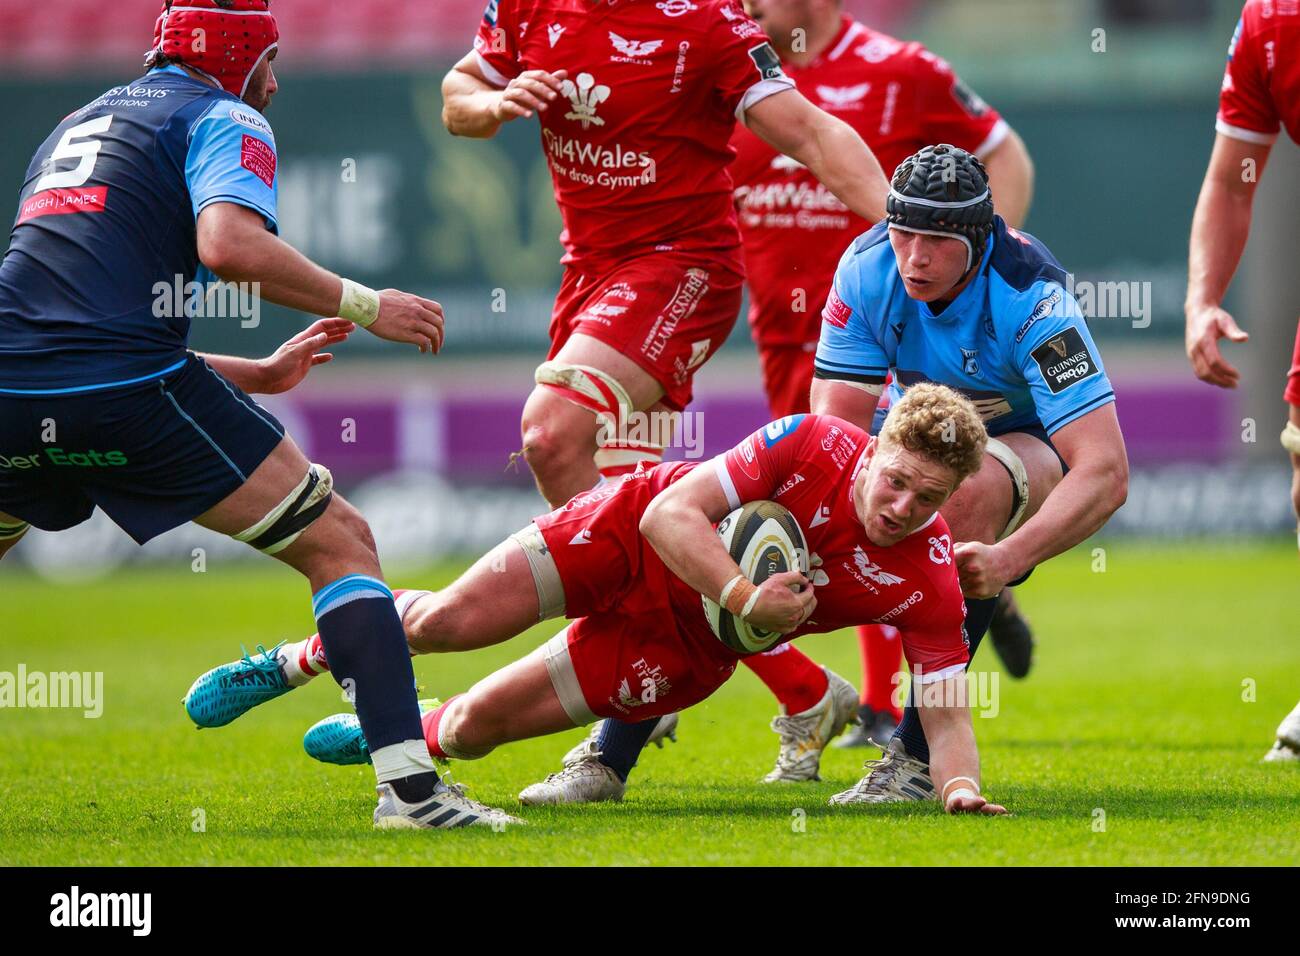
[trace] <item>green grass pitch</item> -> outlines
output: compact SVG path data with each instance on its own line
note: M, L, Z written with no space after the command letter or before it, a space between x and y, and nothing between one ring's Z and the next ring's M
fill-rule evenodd
M219 730L195 732L178 703L194 676L247 646L303 637L312 630L305 584L273 564L129 572L89 586L42 583L8 565L1 573L0 671L104 671L104 712L98 720L68 710L0 709L0 864L35 864L402 864L852 864L877 866L919 864L1300 864L1300 766L1260 764L1277 723L1300 696L1300 652L1295 613L1297 559L1292 544L1147 546L1104 541L1104 573L1090 543L1040 569L1019 594L1040 635L1036 669L1024 683L1000 679L997 717L976 718L986 790L1015 813L1002 819L944 817L936 804L831 809L825 800L859 778L863 751L828 750L819 784L772 786L757 783L775 757L776 739L766 724L777 708L758 681L744 669L712 698L683 715L678 744L647 752L621 805L520 810L516 792L553 769L581 731L518 744L452 770L476 797L523 815L531 825L518 830L382 833L371 830L372 771L316 765L301 752L301 735L313 721L346 707L334 682L324 678ZM425 695L448 695L531 648L558 627L552 622L499 649L418 659L415 667ZM857 683L857 644L849 632L804 639L802 648ZM460 568L451 565L392 576L398 586L440 586ZM992 672L996 655L985 647L976 668Z

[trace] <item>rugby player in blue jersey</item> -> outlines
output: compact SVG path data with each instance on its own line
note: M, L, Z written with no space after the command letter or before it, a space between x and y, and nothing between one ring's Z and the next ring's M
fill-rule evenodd
M234 537L302 572L311 583L315 618L336 679L354 690L358 716L374 746L379 798L374 820L379 827L443 827L514 822L513 818L469 800L440 781L426 750L405 636L364 518L332 490L330 471L307 460L276 419L246 394L292 388L356 323L380 337L436 353L442 344L443 316L438 303L394 290L376 292L313 264L277 237L277 152L271 127L262 114L278 89L272 65L279 34L267 0L168 0L156 25L146 76L111 90L64 119L37 151L29 167L8 252L0 265L0 557L13 548L30 526L49 531L70 529L101 509L140 544L189 521ZM186 348L192 309L170 307L165 289L214 279L258 284L265 300L334 320L321 321L265 362L196 354ZM233 697L267 699L289 689L282 662L271 652L214 671L185 700L190 715L203 727L232 719L223 709Z
M1066 272L1042 243L996 217L985 171L979 160L960 148L942 145L925 147L898 167L892 180L886 220L856 240L843 255L823 317L812 395L813 410L879 426L887 409L910 385L929 380L953 387L974 401L991 436L984 465L942 509L955 539L951 551L967 600L966 631L973 655L986 631L1001 589L1026 578L1036 565L1073 547L1100 529L1127 497L1128 464L1113 391L1083 315L1068 288ZM926 739L911 701L884 757L852 788L832 798L833 804L934 798Z

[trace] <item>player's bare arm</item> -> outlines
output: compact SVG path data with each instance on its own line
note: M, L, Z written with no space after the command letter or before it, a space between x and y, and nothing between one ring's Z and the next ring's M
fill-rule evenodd
M869 432L883 389L883 385L814 378L811 388L811 407L813 414L839 417Z
M290 390L304 380L311 368L333 360L332 353L320 351L344 342L355 328L354 324L345 319L318 319L309 328L298 333L283 344L269 358L253 359L204 353L196 353L225 378L250 394L277 394Z
M1040 509L1014 533L996 545L962 541L953 548L965 596L972 598L995 597L1005 585L1040 563L1071 548L1099 530L1128 497L1128 459L1113 403L1092 411L1054 432L1051 440L1070 469L1044 501Z
M1235 388L1239 382L1239 371L1222 356L1218 341L1223 338L1242 344L1249 337L1221 305L1243 253L1250 230L1253 196L1271 149L1271 144L1252 143L1218 133L1194 214L1190 241L1188 290L1185 305L1185 349L1198 379L1223 388Z
M560 93L560 86L568 72L562 69L553 73L542 70L528 70L513 79L504 89L499 89L487 80L478 64L475 54L471 52L461 59L445 76L442 85L444 104L442 119L447 130L454 135L476 138L489 138L495 135L503 123L520 118L531 118L538 112L546 110Z
M990 815L1006 814L1006 807L991 803L979 794L980 785L979 758L967 698L967 681L965 673L921 687L919 713L931 751L930 769L940 799L948 813L975 812Z
M442 308L437 302L392 289L374 293L319 266L267 230L262 214L241 204L217 202L205 207L199 214L196 227L199 258L217 277L230 282L258 282L262 297L270 302L318 316L340 316L357 322L382 339L417 345L421 352L437 353L442 346L444 318Z
M713 525L731 510L721 484L711 467L697 469L661 493L649 505L640 522L639 529L674 574L695 590L715 601L731 585L730 592L720 604L739 614L754 594L753 608L741 616L756 627L785 634L794 631L814 612L816 601L811 583L799 573L793 571L771 576L754 591L718 535ZM731 584L739 576L743 591Z
M804 164L827 188L856 214L874 223L884 216L888 182L874 154L848 124L816 107L796 90L785 90L759 100L744 113L744 122L748 128L772 147Z
M1035 177L1032 160L1022 139L1014 130L1010 130L1002 141L990 152L982 157L988 176L990 188L995 198L996 212L1013 227L1020 228L1027 219L1033 196Z

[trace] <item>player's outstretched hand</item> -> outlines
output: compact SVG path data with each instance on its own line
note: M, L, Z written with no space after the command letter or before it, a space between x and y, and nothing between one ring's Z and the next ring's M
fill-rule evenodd
M1240 372L1224 358L1218 344L1220 339L1225 338L1237 343L1248 342L1249 335L1239 328L1231 314L1216 306L1207 306L1190 310L1187 314L1185 337L1186 352L1197 377L1203 381L1224 388L1235 388L1239 384Z
M789 571L773 575L758 586L758 598L746 621L757 628L782 634L793 632L811 616L817 604L813 584L798 571Z
M493 111L493 117L500 124L518 118L531 118L535 112L546 110L551 102L561 95L561 85L568 75L566 69L552 73L542 70L528 70L513 78L500 94Z
M378 318L367 330L388 341L416 344L421 352L438 353L442 347L444 332L444 316L442 307L438 302L393 289L385 289L380 294L380 309Z
M949 799L945 807L946 812L951 814L966 813L977 813L985 815L1004 815L1010 812L1003 806L991 803L982 796L978 795L969 796L954 794Z
M292 389L304 379L312 367L332 361L333 354L321 350L345 341L355 328L352 322L338 318L318 319L309 327L286 342L272 355L259 363L261 383L257 391L261 394L278 394Z
M979 599L995 597L1009 581L1016 577L1017 572L1006 560L1004 553L999 547L977 542L959 542L954 546L953 554L963 595L968 598Z

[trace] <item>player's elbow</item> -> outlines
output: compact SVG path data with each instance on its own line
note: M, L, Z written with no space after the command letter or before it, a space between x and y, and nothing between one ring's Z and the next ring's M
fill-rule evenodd
M665 522L665 517L664 513L669 507L663 495L651 500L639 522L638 530L649 542L654 543Z
M1129 481L1129 465L1125 451L1121 448L1106 456L1098 465L1096 483L1098 500L1105 502L1106 518L1115 513L1127 500Z

